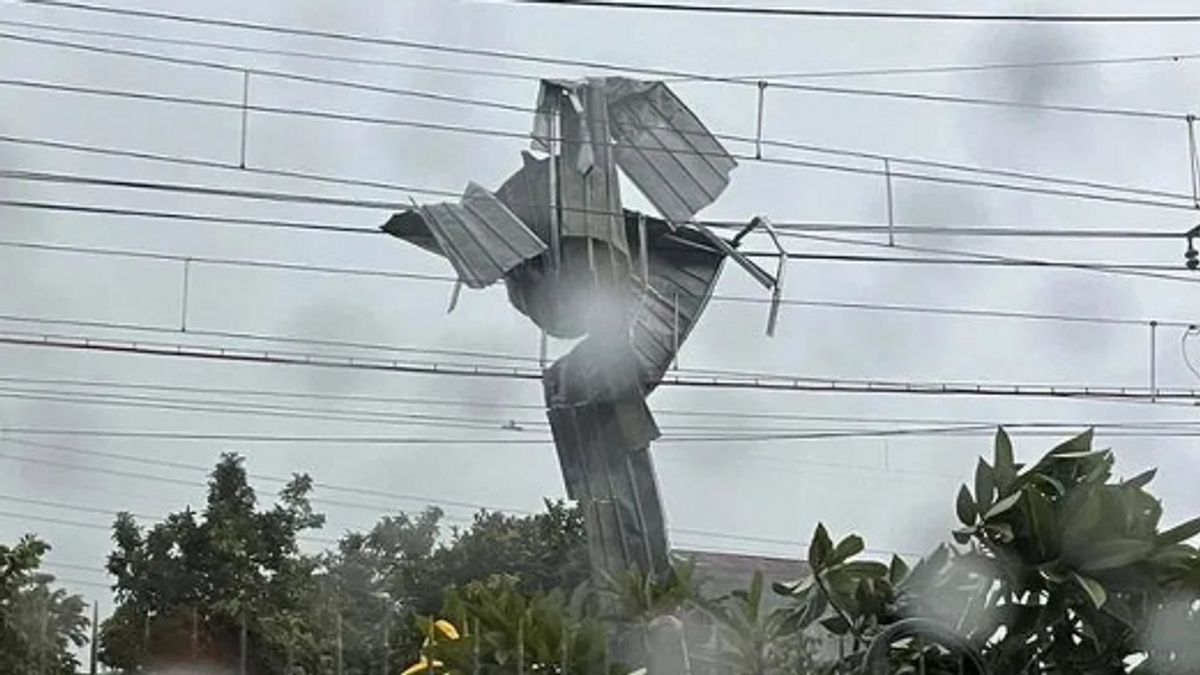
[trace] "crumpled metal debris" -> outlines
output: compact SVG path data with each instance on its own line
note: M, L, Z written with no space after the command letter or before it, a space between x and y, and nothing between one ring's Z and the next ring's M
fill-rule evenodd
M585 339L544 371L545 403L569 497L581 503L593 569L599 574L635 570L660 577L669 573L667 528L648 446L660 433L646 402L704 311L726 258L733 257L763 284L777 286L776 279L736 252L737 241L723 240L692 219L724 191L736 162L694 114L662 83L610 77L575 81L547 80L541 84L532 134L532 149L544 158L523 151L521 168L493 193L471 183L459 203L427 205L395 215L383 228L388 233L449 259L463 284L477 289L503 279L510 302L550 336ZM661 218L622 209L618 169L626 174L658 211ZM770 226L757 220L748 227Z

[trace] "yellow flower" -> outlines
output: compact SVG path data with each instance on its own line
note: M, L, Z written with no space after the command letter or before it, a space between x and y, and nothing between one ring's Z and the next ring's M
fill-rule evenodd
M434 622L434 626L446 637L451 640L456 640L460 639L460 634L456 627L448 621L440 619Z
M442 668L444 664L440 661L435 660L431 662L429 660L426 656L422 655L419 661L403 671L402 675L412 675L430 670L432 668Z

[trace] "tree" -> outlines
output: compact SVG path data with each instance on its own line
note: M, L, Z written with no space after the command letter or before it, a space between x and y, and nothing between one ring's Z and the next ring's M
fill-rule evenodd
M544 512L521 516L479 511L467 528L453 529L443 538L441 529L442 511L432 507L415 516L400 513L382 518L368 533L348 533L339 542L337 550L322 557L321 566L325 571L320 580L327 610L336 622L340 615L346 673L377 671L386 650L391 664L410 663L420 651L423 635L414 629L420 619L440 612L446 603L448 589L463 589L472 583L503 575L522 596L548 595L557 590L568 596L589 577L585 538L580 511L561 502L546 501Z
M52 587L55 577L37 572L42 557L51 547L32 536L26 536L14 547L0 546L0 673L22 673L33 672L46 675L72 675L80 665L71 652L71 646L80 647L87 642L86 633L89 623L85 616L86 605L80 597Z
M1195 639L1200 601L1200 551L1185 542L1200 534L1200 517L1165 530L1160 529L1161 505L1145 488L1154 478L1153 470L1123 481L1113 479L1113 452L1093 449L1091 431L1058 445L1029 468L1016 463L1008 435L1002 429L997 433L992 462L979 460L973 486L960 488L955 509L964 527L952 533L963 550L943 546L910 570L896 558L891 565L851 559L863 549L861 540L851 535L835 545L820 525L808 550L812 577L778 588L793 599L792 616L799 628L816 621L835 634L851 634L861 646L873 638L909 633L933 639L884 652L897 668L912 667L919 658L929 673L958 672L958 658L966 653L982 660L993 673L1144 673L1157 675L1195 673L1200 666L1200 652ZM865 654L854 653L846 667L856 667ZM907 621L916 631L895 631ZM935 649L935 643L954 647L950 652Z
M188 509L172 514L144 532L129 513L119 514L114 525L115 549L109 558L107 569L116 579L117 610L101 627L100 660L117 669L128 670L161 664L207 662L230 667L238 661L243 624L250 640L249 665L252 673L282 672L289 662L315 668L325 634L312 623L318 590L313 578L316 561L299 553L295 537L304 530L322 526L324 517L312 512L307 496L313 486L310 477L296 474L280 493L278 505L259 512L255 492L248 484L242 457L226 453L210 475L207 503L201 515Z
M421 663L452 673L478 673L482 675L502 675L524 673L547 673L551 675L582 674L602 675L606 669L606 628L599 620L582 614L561 589L529 594L522 592L516 577L497 575L484 580L476 580L447 593L446 604L442 612L459 630L438 631L432 620L421 621L421 633L431 638L425 647Z

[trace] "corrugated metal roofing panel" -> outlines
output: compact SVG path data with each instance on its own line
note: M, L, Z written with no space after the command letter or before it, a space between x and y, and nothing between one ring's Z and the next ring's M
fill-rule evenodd
M674 224L690 221L698 211L712 203L730 183L729 175L737 163L705 126L666 85L660 82L643 82L622 78L608 78L610 129L616 141L616 160L620 167L664 216Z
M556 202L558 206L562 236L590 238L608 245L625 257L629 256L625 238L619 182L610 129L607 85L605 79L589 79L585 81L568 82L544 80L539 94L533 134L533 148L551 153L557 185Z
M632 343L639 365L643 385L648 391L654 388L675 357L677 347L683 343L694 327L712 294L725 256L697 233L682 228L674 233L660 235L649 249L649 284L642 293L633 311Z
M477 184L470 182L460 203L444 203L421 206L419 211L442 253L449 259L463 283L472 288L482 288L502 278L504 274L526 260L536 257L546 251L547 247L512 211L488 191ZM421 243L414 238L413 243Z

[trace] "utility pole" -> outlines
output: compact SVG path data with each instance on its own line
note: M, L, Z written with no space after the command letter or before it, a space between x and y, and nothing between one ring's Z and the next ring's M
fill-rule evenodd
M338 610L336 624L337 629L336 640L336 675L343 675L343 636L342 615L340 609Z
M239 675L247 675L247 655L248 639L246 617L244 609L241 616L240 639Z
M191 658L194 663L199 660L199 647L198 624L198 613L197 609L194 605L191 610Z
M93 601L93 608L91 630L90 655L90 675L97 675L98 669L97 657L98 647L97 643L98 639L98 601Z
M382 667L382 675L389 675L390 657L390 643L389 636L391 607L388 605L385 611L383 622L382 642L383 646Z

